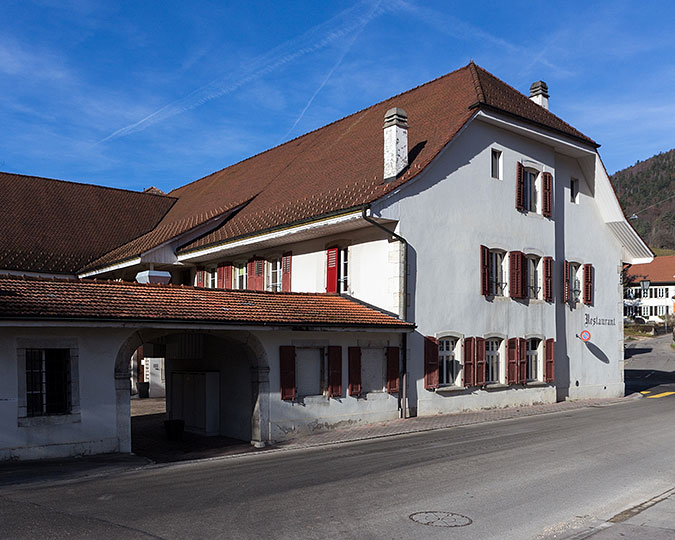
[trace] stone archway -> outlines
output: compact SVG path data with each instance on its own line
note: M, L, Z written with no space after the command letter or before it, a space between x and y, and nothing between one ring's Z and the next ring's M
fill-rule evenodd
M150 343L166 345L167 407L170 408L171 372L219 371L220 375L219 411L226 416L220 420L220 434L248 440L258 448L270 442L269 423L269 370L267 357L264 347L256 336L247 331L183 330L140 329L131 334L118 350L115 367L115 378L117 405L117 423L121 452L131 452L129 360L134 351L141 345Z

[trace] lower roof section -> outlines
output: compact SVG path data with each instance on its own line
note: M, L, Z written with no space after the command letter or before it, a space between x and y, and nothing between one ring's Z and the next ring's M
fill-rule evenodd
M115 281L79 280L67 280L21 277L5 275L0 277L0 321L73 321L135 323L202 323L232 326L267 326L309 329L318 328L382 329L394 331L413 331L414 325L350 298L333 294L311 293L278 293L257 291L212 289L169 285L143 284Z

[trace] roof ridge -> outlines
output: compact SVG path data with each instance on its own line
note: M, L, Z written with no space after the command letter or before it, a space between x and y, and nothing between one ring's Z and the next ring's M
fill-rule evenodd
M167 194L161 194L134 190L130 189L113 187L109 186L95 184L87 182L79 182L70 180L66 180L26 174L6 171L0 171L0 175L15 176L30 179L43 180L68 184L72 185L93 187L99 189L103 189L136 194L145 196L176 199L178 198Z
M477 94L478 101L485 104L485 97L483 89L482 84L478 75L477 70L477 66L472 59L468 65L474 84Z
M175 191L179 190L211 177L229 168L243 163L289 144L335 124L376 107L381 104L429 85L468 68L470 63L438 77L375 103L321 126L297 136L289 140L266 149L258 153L218 170L203 177L192 181L169 192L169 195Z

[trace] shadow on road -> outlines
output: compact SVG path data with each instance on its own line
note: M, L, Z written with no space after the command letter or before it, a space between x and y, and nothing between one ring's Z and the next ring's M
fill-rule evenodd
M654 387L659 385L675 383L675 372L653 370L637 369L628 369L624 371L625 383L625 394L628 395L636 392L640 392Z
M652 352L654 348L648 347L642 347L640 348L636 347L634 348L626 348L624 356L626 359L631 358L635 356Z

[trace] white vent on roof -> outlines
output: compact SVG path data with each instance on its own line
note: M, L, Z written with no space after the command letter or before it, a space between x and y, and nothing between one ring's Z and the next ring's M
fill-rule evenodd
M147 270L137 273L136 278L136 282L144 284L151 283L168 284L171 279L171 273L164 271Z
M408 131L407 114L403 109L397 108L392 108L385 113L384 130L384 181L387 182L393 181L408 165Z

